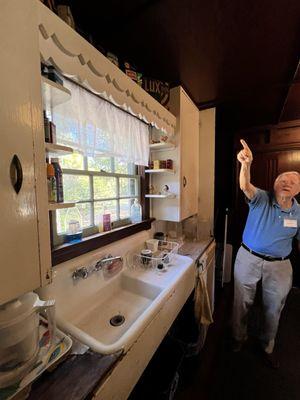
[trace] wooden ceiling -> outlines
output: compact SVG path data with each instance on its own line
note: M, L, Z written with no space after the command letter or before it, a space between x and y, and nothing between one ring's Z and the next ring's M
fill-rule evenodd
M70 5L77 26L83 31L90 34L94 41L104 48L135 64L144 75L167 81L173 86L181 84L200 108L215 104L222 115L222 123L228 128L237 128L276 123L282 118L289 118L283 107L298 65L300 50L300 0L262 0L258 1L224 0L135 0L128 1L114 0L97 2L88 0L71 0L63 2ZM299 104L300 86L299 77L293 86L293 99Z

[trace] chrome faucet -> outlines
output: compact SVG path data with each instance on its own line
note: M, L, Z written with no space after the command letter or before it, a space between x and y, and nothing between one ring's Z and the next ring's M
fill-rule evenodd
M94 268L97 271L101 270L103 267L112 265L114 261L119 260L120 260L122 263L123 259L121 256L117 256L113 257L110 253L108 256L104 257L97 262Z
M81 278L83 279L87 279L90 274L96 271L96 272L101 270L104 268L102 267L107 267L111 265L117 260L123 261L123 258L120 256L116 256L114 257L110 254L106 256L97 261L95 265L92 265L88 267L82 267L78 268L73 271L72 276L73 280L77 280Z

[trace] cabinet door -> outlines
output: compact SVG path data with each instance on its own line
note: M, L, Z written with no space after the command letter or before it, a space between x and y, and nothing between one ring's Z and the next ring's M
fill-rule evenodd
M30 0L7 0L1 2L0 25L0 54L1 66L0 85L1 89L0 124L0 200L1 222L0 240L1 262L0 299L1 304L39 286L40 280L35 186L33 144L33 116L37 111L32 109L32 85L33 79L37 79L36 72L39 61L37 25L34 2Z
M181 159L180 163L181 167L180 198L181 205L180 216L181 220L186 218L192 215L197 214L198 210L199 159L199 111L183 90L181 90L180 103L180 137Z

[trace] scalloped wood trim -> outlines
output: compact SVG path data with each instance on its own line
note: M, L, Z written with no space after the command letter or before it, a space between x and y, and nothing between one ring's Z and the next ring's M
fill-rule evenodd
M176 117L153 98L138 85L128 77L116 66L75 31L39 1L39 39L41 58L44 62L49 62L59 70L63 75L76 80L81 84L100 96L111 101L115 104L136 116L142 120L159 128L164 130L170 134L174 134L176 123Z

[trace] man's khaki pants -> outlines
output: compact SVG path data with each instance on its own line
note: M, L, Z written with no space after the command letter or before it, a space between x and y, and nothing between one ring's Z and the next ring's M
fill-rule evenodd
M292 286L292 268L289 260L277 261L266 261L252 254L242 247L240 247L236 259L234 269L234 295L233 318L233 332L234 338L238 341L244 341L247 337L247 320L249 308L253 304L255 296L257 284L261 279L262 283L262 296L264 316L264 325L261 338L262 344L267 352L272 352L277 331L281 312L284 306L286 298Z

